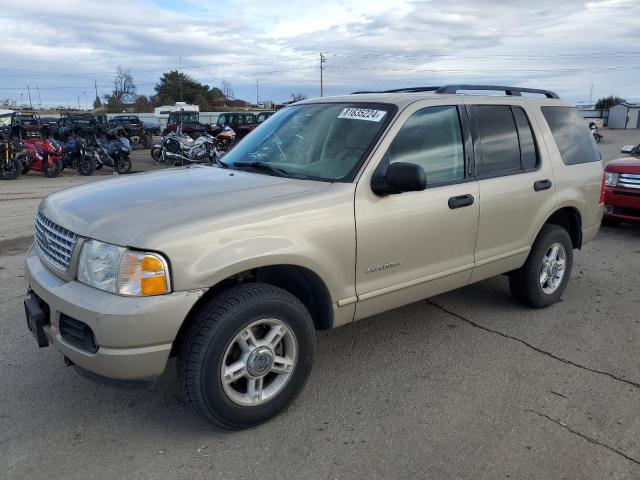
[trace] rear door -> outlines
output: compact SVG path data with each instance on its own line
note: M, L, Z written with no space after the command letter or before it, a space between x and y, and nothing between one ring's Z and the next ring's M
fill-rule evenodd
M467 99L466 103L473 137L479 187L480 209L475 258L476 264L471 281L481 280L519 267L525 260L538 228L553 211L557 203L553 172L544 145L535 135L526 102L511 104L500 104L496 102Z

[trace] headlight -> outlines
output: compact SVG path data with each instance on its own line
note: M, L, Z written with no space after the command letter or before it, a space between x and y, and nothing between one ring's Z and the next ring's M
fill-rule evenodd
M618 185L619 175L620 174L616 173L605 172L605 185L610 186L616 186Z
M78 280L96 288L121 295L132 296L144 296L164 294L170 291L168 266L166 260L160 255L155 253L134 251L118 246L95 240L87 240L83 245L79 260L78 271Z

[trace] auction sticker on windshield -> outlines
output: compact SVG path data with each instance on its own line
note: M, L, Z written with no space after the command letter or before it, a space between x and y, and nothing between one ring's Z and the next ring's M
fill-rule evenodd
M339 115L338 118L351 119L357 119L378 122L383 118L387 111L380 110L360 108L344 108Z

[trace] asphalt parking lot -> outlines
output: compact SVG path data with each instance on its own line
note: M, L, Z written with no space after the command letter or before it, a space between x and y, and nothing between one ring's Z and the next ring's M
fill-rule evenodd
M498 277L319 335L316 363L305 391L284 414L255 429L231 433L215 431L186 408L178 389L174 363L151 389L142 391L115 390L89 382L64 365L61 356L51 349L38 349L25 324L22 302L25 289L21 264L32 241L33 214L43 195L81 182L98 181L111 173L106 171L91 177L78 177L68 173L53 181L35 173L0 186L0 478L50 479L163 478L286 478L581 479L640 479L640 455L640 225L603 228L595 241L576 253L572 277L562 302L544 310L528 310L510 299L506 277ZM606 161L616 157L621 145L640 142L640 131L603 131L605 142L600 147ZM135 151L133 170L154 169L147 151Z

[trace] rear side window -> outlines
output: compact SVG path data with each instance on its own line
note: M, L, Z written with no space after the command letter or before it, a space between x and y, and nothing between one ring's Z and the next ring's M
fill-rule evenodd
M475 105L470 108L470 115L473 134L479 147L477 153L480 157L479 174L484 177L488 177L515 174L536 169L539 163L539 155L533 132L526 114L522 108L508 105Z
M563 161L567 165L572 165L590 162L600 161L600 155L596 148L591 135L584 121L574 108L570 107L554 106L540 107L543 114L551 131Z

